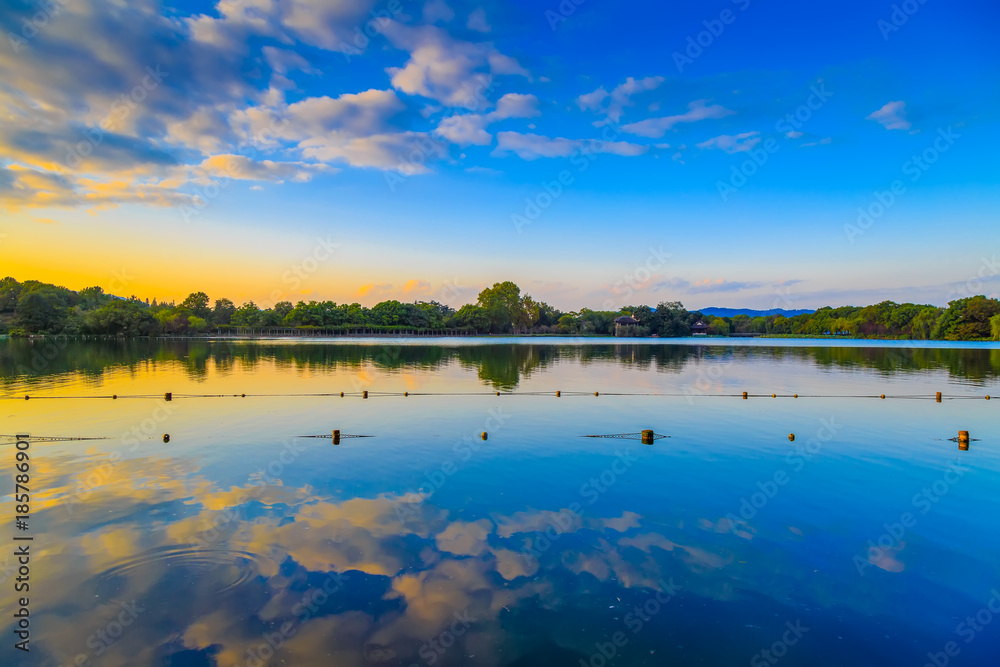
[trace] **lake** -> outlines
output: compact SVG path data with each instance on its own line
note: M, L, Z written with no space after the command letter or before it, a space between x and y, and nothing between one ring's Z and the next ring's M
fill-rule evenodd
M1000 345L853 341L525 339L349 341L0 341L0 423L5 519L30 550L30 592L14 593L19 567L11 545L0 560L6 641L14 644L22 595L30 599L30 665L555 666L653 665L994 665L1000 650L1000 402L984 396L1000 394ZM17 448L30 454L28 530L13 528ZM637 435L648 428L660 437L645 445ZM15 434L31 434L27 449L15 444ZM955 442L960 430L969 431L971 443Z

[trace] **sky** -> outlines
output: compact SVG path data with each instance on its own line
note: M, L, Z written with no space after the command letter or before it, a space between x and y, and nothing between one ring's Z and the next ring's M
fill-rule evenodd
M563 311L680 301L688 307L811 308L896 300L944 305L949 299L1000 292L1000 167L1000 48L996 44L1000 6L986 0L826 1L709 0L689 3L564 0L466 3L455 0L223 0L216 3L133 0L6 0L0 14L0 274L82 288L95 284L114 294L181 301L192 290L260 305L312 299L372 304L390 298L468 304L483 287L505 279Z

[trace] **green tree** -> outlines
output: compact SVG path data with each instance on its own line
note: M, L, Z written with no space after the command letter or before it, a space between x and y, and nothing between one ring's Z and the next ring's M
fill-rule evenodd
M503 333L524 325L529 320L525 310L525 304L521 296L520 289L517 285L509 281L495 283L492 287L482 290L478 296L478 306L483 309L490 321L490 331L496 333Z
M15 308L15 318L18 325L29 333L46 333L56 330L67 315L65 310L54 296L46 291L39 290L22 293Z
M662 337L682 337L690 335L690 325L694 323L696 315L687 311L681 302L661 302L656 307L653 332Z
M1000 341L1000 314L994 316L990 319L991 331L993 340Z
M115 299L105 305L88 313L84 322L84 330L90 333L110 335L122 335L126 336L149 335L156 333L159 328L157 320L144 305L136 301Z
M406 307L398 301L394 300L390 300L376 304L370 311L373 324L387 326L400 325L405 323L407 314Z
M188 317L188 327L190 331L198 333L206 331L209 327L208 321L202 318L192 315Z
M180 307L187 309L191 313L196 316L203 319L209 319L212 315L212 311L209 307L209 296L203 292L193 292L185 300L181 302Z
M253 301L249 301L237 309L232 316L231 324L240 327L252 327L261 326L262 319L262 315L260 310Z
M227 325L231 323L232 317L236 310L234 303L228 299L225 298L216 300L212 311L211 322L216 325Z
M22 286L18 281L11 277L5 277L0 282L0 313L13 313L15 309L22 290Z
M473 304L465 304L451 317L450 326L461 328L469 328L481 333L489 332L491 327L491 320L485 309Z

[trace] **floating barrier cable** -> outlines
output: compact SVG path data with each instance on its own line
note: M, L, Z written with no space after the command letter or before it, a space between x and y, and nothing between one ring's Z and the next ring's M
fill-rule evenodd
M631 440L637 440L641 441L648 440L656 440L668 438L672 436L652 433L652 432L648 435L644 432L638 433L626 433L618 434L596 435L584 435L579 437L592 438L614 439Z
M775 393L753 394L748 392L732 393L628 392L554 391L512 391L422 392L402 391L396 392L363 390L352 392L277 393L248 393L180 394L169 392L162 394L130 394L53 396L24 394L0 396L0 400L26 400L147 399L177 400L222 398L309 398L356 397L365 398L480 396L540 396L563 397L648 397L705 399L710 398L735 398L748 400L753 398L830 399L928 400L939 402L957 400L990 400L992 396L972 395L942 396L940 392L936 394L779 394Z
M25 434L19 435L4 435L0 434L0 441L11 440L15 441L28 440L32 442L52 442L75 441L106 440L112 439L109 437L76 437L54 436L33 436ZM10 444L6 442L0 442L0 444Z

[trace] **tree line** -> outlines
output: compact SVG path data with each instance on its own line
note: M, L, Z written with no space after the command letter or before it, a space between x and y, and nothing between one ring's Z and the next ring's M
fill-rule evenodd
M662 302L655 305L627 305L616 311L597 311L585 308L565 313L524 293L511 281L500 282L480 292L475 303L466 304L457 310L435 301L410 303L387 299L369 308L356 303L340 304L330 301L282 301L264 309L249 301L238 306L228 298L211 299L205 292L194 292L179 303L123 298L105 293L99 286L76 291L39 281L18 281L9 277L0 280L0 332L13 336L39 334L146 336L208 334L240 327L276 327L339 330L362 327L382 331L398 329L429 331L449 329L481 334L528 334L607 335L677 337L690 335L692 323L704 321L710 335L745 334L953 340L1000 340L1000 300L979 296L951 301L947 307L886 302L864 307L821 308L813 313L787 318L780 315L761 317L713 317L686 310L681 302ZM615 319L629 314L639 322L617 330Z

